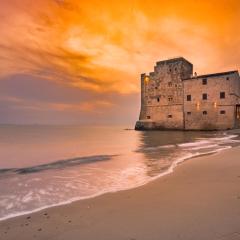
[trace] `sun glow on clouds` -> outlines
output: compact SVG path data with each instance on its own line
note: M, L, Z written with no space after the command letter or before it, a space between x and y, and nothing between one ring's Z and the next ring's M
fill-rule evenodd
M44 81L51 81L66 88L75 88L81 91L88 91L109 96L114 93L123 96L139 93L139 75L143 72L152 71L154 62L159 60L182 55L194 63L196 70L202 73L232 69L236 69L240 60L239 47L240 36L238 32L239 12L239 2L235 0L217 0L204 1L178 0L172 1L160 0L153 0L145 1L141 0L103 1L93 0L89 1L67 0L43 0L39 1L27 0L2 0L0 10L0 80L10 75L25 74L40 78ZM91 103L80 103L71 107L63 102L51 106L59 110L80 109L88 111L100 106L109 108L116 104L111 96L110 100L102 99L101 105L98 99L92 99ZM111 105L104 105L103 102L107 102Z

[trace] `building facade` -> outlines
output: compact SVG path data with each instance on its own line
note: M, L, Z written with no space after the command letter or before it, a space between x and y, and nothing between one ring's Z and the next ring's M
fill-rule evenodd
M232 71L199 76L193 74L193 64L181 57L157 62L153 72L148 75L143 73L141 76L141 108L139 120L136 123L135 130L166 129L193 130L218 130L240 128L240 79L238 71Z

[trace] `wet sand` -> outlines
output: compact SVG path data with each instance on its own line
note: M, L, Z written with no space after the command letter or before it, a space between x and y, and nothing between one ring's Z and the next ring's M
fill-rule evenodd
M105 240L160 240L173 240L177 239L190 240L240 240L240 146L214 155L201 157L189 160L177 167L173 173L141 187L130 190L107 194L91 199L75 202L71 204L51 208L35 213L10 219L0 222L0 239L12 240L19 239L52 239L60 240L64 239Z

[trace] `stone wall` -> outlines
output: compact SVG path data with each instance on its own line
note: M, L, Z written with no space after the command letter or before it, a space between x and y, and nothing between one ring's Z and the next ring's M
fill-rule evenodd
M141 74L141 109L139 119L136 124L135 129L140 130L165 129L207 130L230 129L240 127L240 113L238 119L236 116L236 105L240 103L240 78L237 71L199 76L193 77L193 65L184 58L173 59L157 62L153 72L148 75L146 74ZM220 98L220 92L225 92L225 99ZM208 95L206 100L201 99L203 94ZM191 95L191 101L187 101L187 95ZM207 84L202 83L202 79L206 79Z
M184 109L185 125L185 129L196 129L198 130L203 129L207 130L222 129L231 129L235 127L235 112L237 100L236 97L239 93L240 88L239 85L240 82L238 73L227 74L218 76L200 77L184 80ZM225 98L223 99L220 98L220 92L225 92ZM202 79L207 79L207 84L203 86ZM203 94L207 94L207 100L203 100L202 97ZM191 95L191 101L187 101L187 95Z
M183 129L184 125L183 118L183 85L182 78L192 77L193 65L183 58L178 58L169 60L157 62L156 66L154 68L154 72L152 72L148 75L144 74L141 75L141 110L139 119L141 123L136 124L136 128L141 125L141 129L145 128L144 127L144 122L146 122L146 128L148 128L151 121L154 128L163 129L167 128L176 129Z

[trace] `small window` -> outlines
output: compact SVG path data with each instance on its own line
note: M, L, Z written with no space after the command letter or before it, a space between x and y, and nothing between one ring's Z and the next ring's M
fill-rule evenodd
M147 116L147 119L151 119L151 117L149 116Z
M157 99L157 102L161 101L160 100L159 96Z
M225 92L220 92L220 99L225 99Z
M158 89L158 87L155 87L155 89Z
M169 69L170 72L172 72L172 69Z
M226 80L229 80L229 77L227 77Z
M221 114L225 114L227 112L225 110L221 110L220 113Z
M191 112L187 112L187 115L191 115Z
M207 111L203 111L203 115L207 115Z
M168 87L172 87L172 82L168 82Z
M207 94L205 92L203 95L202 93L202 98L203 100L207 100Z
M174 100L173 99L172 97L168 97L168 101L170 102Z
M203 78L205 79L202 79L202 85L207 85L207 78Z
M172 118L172 115L168 115L168 118Z
M175 71L177 71L177 68L175 68Z
M191 95L187 95L187 101L191 101Z

